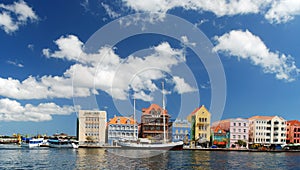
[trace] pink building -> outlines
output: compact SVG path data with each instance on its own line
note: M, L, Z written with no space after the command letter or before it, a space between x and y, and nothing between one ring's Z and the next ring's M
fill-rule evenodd
M246 147L248 146L249 138L249 120L247 119L238 118L236 119L230 119L230 146L233 147L240 147L235 144L240 140L246 143Z
M212 127L220 126L223 130L231 132L230 133L229 142L229 146L232 147L241 147L237 145L238 140L243 141L248 147L249 137L249 120L247 119L237 118L235 119L229 119L223 120L213 123Z

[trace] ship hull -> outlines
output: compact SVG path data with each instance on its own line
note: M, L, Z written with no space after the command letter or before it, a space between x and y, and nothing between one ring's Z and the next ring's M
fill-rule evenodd
M122 149L126 149L143 150L182 150L183 148L183 143L177 142L179 143L174 143L158 144L146 144L130 143L119 143Z

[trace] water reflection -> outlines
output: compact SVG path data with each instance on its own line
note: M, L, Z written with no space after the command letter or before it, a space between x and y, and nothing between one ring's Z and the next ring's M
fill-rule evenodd
M18 147L14 148L0 148L0 169L202 169L282 169L299 169L300 156L300 152L288 153L253 152L231 152L217 151L213 152L209 151L191 151L187 150L181 151L169 151L150 157L133 158L121 156L116 153L121 152L129 154L129 151L135 152L131 150L124 151L120 150L114 152L103 149L90 149L80 148L76 150L74 149L58 149L50 148L26 149Z
M106 158L105 151L104 149L89 149L79 148L78 150L77 148L77 153L76 168L83 169L89 169L100 168L104 168L108 167Z

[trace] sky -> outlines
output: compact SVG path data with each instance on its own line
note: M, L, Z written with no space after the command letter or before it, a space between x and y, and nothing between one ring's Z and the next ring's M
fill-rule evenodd
M108 120L115 115L132 116L134 99L136 104L136 118L140 117L142 108L147 108L153 103L163 106L163 93L166 108L173 119L184 117L203 104L211 112L213 121L230 118L247 118L257 115L280 116L287 120L300 120L299 108L300 104L300 83L299 79L300 67L299 29L300 25L300 0L241 0L215 0L211 1L201 0L154 0L150 1L136 0L99 0L49 1L20 0L16 1L1 0L0 8L0 135L10 135L14 133L29 134L50 134L63 132L72 135L76 134L77 109L106 110Z

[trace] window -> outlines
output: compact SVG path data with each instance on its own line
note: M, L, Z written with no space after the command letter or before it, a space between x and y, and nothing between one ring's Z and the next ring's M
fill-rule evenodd
M233 123L233 126L236 126L236 123Z
M244 123L244 126L246 126L246 123Z
M241 123L239 123L239 126L241 126Z
M237 138L236 137L236 135L233 135L233 139Z
M242 130L245 132L243 133L246 133L246 129Z

